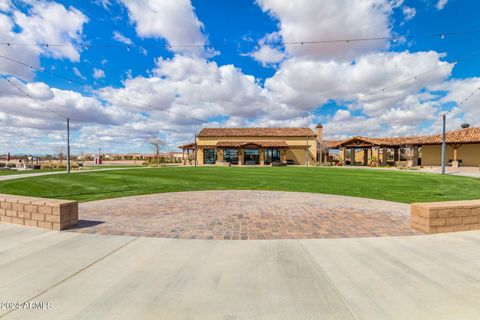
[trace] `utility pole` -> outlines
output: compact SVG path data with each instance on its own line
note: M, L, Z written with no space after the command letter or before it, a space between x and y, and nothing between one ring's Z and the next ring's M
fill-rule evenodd
M445 175L446 171L445 165L446 157L446 115L445 113L442 117L443 126L442 133L442 161L442 175Z
M70 120L71 119L67 118L67 174L69 174L71 169L70 160Z
M195 132L194 139L194 164L196 168L197 165L197 136Z
M306 137L306 165L308 168L309 152L309 147L308 143L309 145L308 134Z

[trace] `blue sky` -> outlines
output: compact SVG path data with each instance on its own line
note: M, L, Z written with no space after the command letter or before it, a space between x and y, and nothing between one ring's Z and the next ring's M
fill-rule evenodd
M0 55L49 71L37 71L0 57L0 72L41 103L35 102L4 80L0 81L0 121L9 142L0 147L0 152L51 153L65 142L64 119L46 110L45 106L73 119L73 152L93 152L99 147L108 152L149 152L148 137L155 135L165 139L169 150L174 150L176 145L189 142L194 133L207 126L314 126L319 122L325 123L326 139L338 139L353 135L387 136L438 132L440 114L449 110L449 129L455 129L465 122L479 126L478 95L461 104L479 85L480 29L479 21L480 3L466 0L324 0L260 0L256 1L182 0L174 1L132 0L60 1L34 0L0 0L0 42L36 44L34 46L0 45ZM386 40L342 43L287 45L292 42L366 38L381 37ZM68 47L44 47L44 43L72 45ZM200 48L174 47L178 45L199 44Z

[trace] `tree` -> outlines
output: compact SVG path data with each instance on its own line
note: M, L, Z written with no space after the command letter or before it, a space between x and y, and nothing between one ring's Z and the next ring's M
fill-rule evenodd
M155 154L156 164L157 162L157 167L159 167L160 161L160 149L167 144L166 143L166 142L158 137L154 136L148 139L148 143L153 146Z
M63 160L65 147L64 145L60 145L60 146L55 147L55 151L56 155L58 155L60 162L61 165Z

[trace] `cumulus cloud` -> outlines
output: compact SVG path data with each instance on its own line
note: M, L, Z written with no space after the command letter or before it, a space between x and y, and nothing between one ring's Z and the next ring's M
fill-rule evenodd
M129 15L131 21L135 23L136 32L140 37L163 38L167 40L168 44L172 46L193 45L203 46L206 41L205 37L202 32L203 24L198 20L190 0L161 1L153 0L120 0L127 7ZM198 53L204 51L199 49L180 47L173 47L172 50L176 52L181 52Z
M384 0L329 0L319 1L291 0L256 0L262 10L266 12L279 21L279 33L284 42L299 42L306 41L348 39L379 37L389 37L391 33L389 20L393 9L400 4L396 1ZM306 44L302 46L292 45L285 48L291 56L297 56L322 59L327 58L350 58L359 54L375 50L388 48L388 41L368 41L357 43Z
M39 57L42 55L57 58L64 58L74 61L78 61L80 56L79 50L76 46L82 38L83 25L89 20L86 16L74 7L65 8L62 4L40 0L31 0L26 2L28 8L26 13L20 11L16 9L4 13L0 13L0 37L2 41L12 43L11 46L0 46L0 54L17 59L34 66L39 67ZM33 75L32 70L3 59L0 62L0 72L18 76L24 79L32 79ZM28 47L22 46L20 51L13 43L32 43L41 45L46 43L59 44L67 44L71 46L56 47L52 46L34 46Z
M282 51L269 45L262 45L258 50L250 54L250 56L254 58L255 60L259 62L264 66L270 65L271 64L275 64L280 62L284 59L285 55Z

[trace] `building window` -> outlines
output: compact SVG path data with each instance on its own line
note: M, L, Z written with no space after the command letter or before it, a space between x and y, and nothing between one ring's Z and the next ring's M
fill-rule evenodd
M258 165L259 163L259 149L244 149L244 161L246 165Z
M266 149L264 150L265 154L265 164L269 164L273 162L280 161L280 149Z
M239 154L238 149L225 149L224 154L224 160L232 164L238 164L239 156Z
M216 150L214 149L204 149L204 155L203 153L204 160L204 164L215 164L216 160Z

